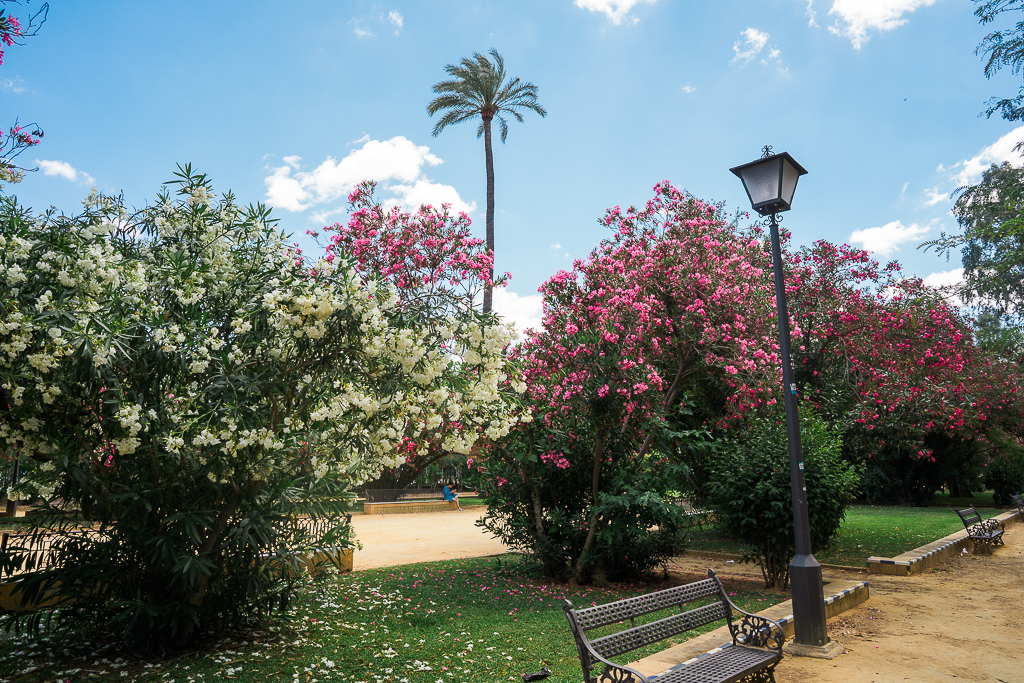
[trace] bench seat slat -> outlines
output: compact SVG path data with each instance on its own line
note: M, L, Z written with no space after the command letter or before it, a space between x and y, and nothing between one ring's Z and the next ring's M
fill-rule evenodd
M661 674L647 678L650 683L706 683L710 681L720 681L728 683L740 680L750 673L762 668L765 663L775 659L777 655L771 651L733 645L709 655L705 655L688 664L681 664Z
M716 594L719 590L713 579L705 579L700 581L673 588L576 611L576 618L579 625L585 632L601 626L617 623L630 618L644 615L676 606L681 608L684 604L702 599Z
M591 640L591 644L600 655L611 660L616 656L665 639L678 634L726 618L725 607L720 601L684 613L678 614L602 637Z

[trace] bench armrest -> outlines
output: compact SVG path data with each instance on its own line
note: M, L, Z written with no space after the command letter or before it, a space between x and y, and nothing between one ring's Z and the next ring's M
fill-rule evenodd
M777 651L781 657L782 648L785 641L785 634L783 629L776 621L757 615L751 614L732 605L739 614L738 620L728 623L734 644L763 648Z

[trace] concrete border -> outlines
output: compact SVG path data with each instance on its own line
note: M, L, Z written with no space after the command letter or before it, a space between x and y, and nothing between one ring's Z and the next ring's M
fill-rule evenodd
M626 665L638 671L646 677L662 673L676 665L689 662L731 646L731 637L727 625ZM839 590L825 598L826 618L831 618L868 600L870 596L868 581L831 581L828 587ZM787 639L792 638L794 633L794 619L791 599L756 613L776 621L783 627Z
M867 561L867 567L869 574L901 576L911 576L931 568L944 561L959 554L966 548L973 548L973 544L967 536L966 530L961 530L938 540L891 558L871 556ZM1005 524L1022 522L1019 511L1013 510L993 517Z
M441 500L426 500L418 501L411 501L399 502L363 503L363 514L390 514L435 512L457 510L459 506L456 500L449 501Z

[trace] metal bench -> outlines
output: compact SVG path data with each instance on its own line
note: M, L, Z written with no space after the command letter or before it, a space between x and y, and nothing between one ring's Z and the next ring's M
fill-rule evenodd
M963 522L969 538L973 541L975 550L981 553L991 553L993 545L1003 545L1002 536L1005 530L1003 522L995 519L983 520L973 505L963 510L958 509L957 513Z
M1011 500L1018 510L1019 515L1024 521L1024 498L1019 494L1011 494Z
M678 497L667 497L665 502L682 507L686 518L686 526L691 527L695 525L702 529L702 525L711 521L713 514L711 510L696 506L692 500L688 498Z
M586 683L733 683L739 681L775 682L773 670L781 660L785 635L781 626L775 621L743 611L731 602L715 572L709 568L709 578L686 585L601 605L578 610L566 599L564 608L577 648ZM611 658L720 620L726 620L733 640L721 648L659 674L646 677L634 669L612 662ZM586 632L624 623L628 619L628 628L590 638ZM637 625L637 618L668 611L668 615ZM687 610L688 603L704 603ZM594 668L604 668L595 678Z

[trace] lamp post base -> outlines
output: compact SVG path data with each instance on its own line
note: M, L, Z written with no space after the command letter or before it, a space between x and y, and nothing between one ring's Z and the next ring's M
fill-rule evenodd
M825 646L814 646L804 645L794 641L789 641L784 645L783 650L787 655L798 656L831 660L837 657L844 652L843 646L836 641L829 641Z
M794 556L789 568L794 620L795 642L803 646L816 647L826 646L829 642L827 631L821 566L811 554Z

